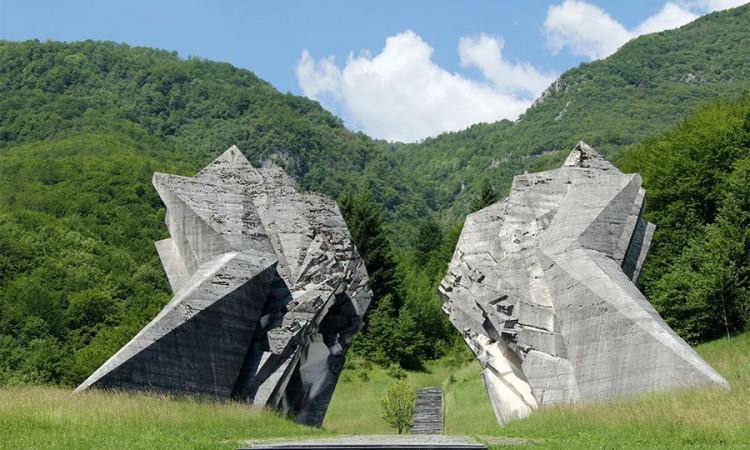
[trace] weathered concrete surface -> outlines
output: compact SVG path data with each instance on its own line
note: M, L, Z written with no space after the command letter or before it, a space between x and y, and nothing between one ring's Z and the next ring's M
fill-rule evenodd
M499 424L525 416L540 405L606 399L648 391L712 383L727 385L726 381L674 333L635 286L655 227L644 219L645 193L638 174L623 174L584 143L579 143L560 169L514 177L509 197L468 216L448 271L439 288L447 314L484 367L483 376Z
M335 202L322 195L297 192L291 179L279 167L254 168L234 146L192 178L155 173L152 182L168 209L165 221L171 237L155 243L175 296L158 316L75 390L95 387L195 394L238 399L292 413L299 422L321 425L354 333L358 330L371 299L366 270Z

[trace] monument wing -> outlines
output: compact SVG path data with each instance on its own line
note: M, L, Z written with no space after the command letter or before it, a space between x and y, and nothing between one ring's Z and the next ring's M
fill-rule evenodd
M345 223L334 201L322 195L298 192L292 180L277 166L254 168L234 145L192 178L155 173L152 182L167 207L165 220L170 237L155 244L175 296L162 311L144 328L75 390L80 391L90 387L153 391L237 399L291 413L301 423L321 425L343 364L344 356L360 326L372 297L365 266L355 247Z
M639 174L624 174L581 141L558 170L515 176L508 198L468 215L447 273L439 288L446 312L482 365L484 381L499 424L529 415L539 405L601 400L648 391L712 383L727 385L726 381L669 327L635 285L656 227L643 218L646 199Z

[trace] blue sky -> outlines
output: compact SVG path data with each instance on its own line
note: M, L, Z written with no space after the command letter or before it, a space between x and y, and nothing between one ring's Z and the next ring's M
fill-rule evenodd
M0 0L0 39L109 40L178 51L182 56L198 56L250 69L282 91L308 95L344 118L348 126L385 139L413 141L444 131L464 128L472 123L516 117L561 72L582 62L606 56L627 40L640 34L678 26L708 12L745 3L739 0L640 0L624 1L604 0L410 1L347 2L341 1L181 1Z

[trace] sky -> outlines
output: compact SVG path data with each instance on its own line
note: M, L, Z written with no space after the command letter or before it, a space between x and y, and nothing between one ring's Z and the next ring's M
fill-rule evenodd
M607 57L623 44L638 35L679 27L706 13L743 4L749 0L485 0L463 1L422 0L362 2L323 0L312 1L166 0L95 1L91 0L0 0L0 40L28 39L74 41L87 39L106 40L177 51L183 57L194 56L233 64L251 70L283 92L306 95L344 119L346 126L384 140L412 142L447 131L457 131L475 123L517 118L560 73L583 62Z

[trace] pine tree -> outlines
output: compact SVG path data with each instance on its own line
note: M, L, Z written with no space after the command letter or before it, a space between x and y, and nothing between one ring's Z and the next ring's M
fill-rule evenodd
M477 211L486 207L494 203L497 199L497 194L488 178L485 178L482 183L478 196L474 200L471 205L471 212Z
M400 313L402 305L398 281L396 277L396 263L390 242L386 234L381 212L368 189L360 188L356 193L346 192L339 197L339 207L346 221L355 244L366 265L371 286L374 296L367 314L364 319L362 334L355 339L353 349L357 353L381 364L392 362L401 363L403 350L410 351L412 343L404 340L403 332L400 328Z
M356 193L346 192L339 197L339 207L349 229L355 244L366 265L371 287L376 301L389 294L393 298L396 311L400 305L397 289L396 270L396 264L390 242L387 236L381 212L368 189L361 188Z
M415 244L415 255L419 265L424 265L427 261L431 253L440 247L443 238L440 226L434 220L427 220L420 225L418 230L416 243Z

